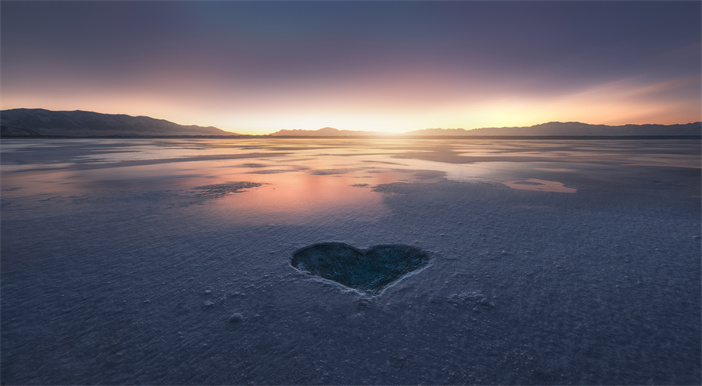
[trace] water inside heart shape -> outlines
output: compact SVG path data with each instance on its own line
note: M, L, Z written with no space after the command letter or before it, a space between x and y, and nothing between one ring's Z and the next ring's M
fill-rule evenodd
M291 265L296 268L354 289L371 294L379 294L386 287L409 273L427 265L429 261L429 257L427 253L418 248L406 245L382 245L374 246L366 250L360 250L344 243L331 242L311 245L298 250L293 255Z

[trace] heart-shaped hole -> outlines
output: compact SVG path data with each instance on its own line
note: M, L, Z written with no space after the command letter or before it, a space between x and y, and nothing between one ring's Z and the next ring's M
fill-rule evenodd
M344 243L331 242L311 245L298 250L293 255L291 265L296 268L326 279L334 281L348 287L371 294L378 294L386 287L409 273L418 269L429 263L429 257L427 253L418 248L406 245L382 245L374 246L366 250L360 250Z

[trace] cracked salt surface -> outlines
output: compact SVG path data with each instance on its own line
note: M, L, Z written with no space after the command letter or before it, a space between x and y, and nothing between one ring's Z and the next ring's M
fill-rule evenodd
M700 142L695 140L551 140L547 141L483 140L368 140L288 139L198 140L18 140L3 140L1 242L1 374L6 384L296 384L311 383L334 384L700 384ZM431 254L431 265L371 296L304 275L289 264L295 250L335 240L360 248L392 244L413 246ZM570 193L511 189L504 181L557 181L578 192ZM6 167L5 160L24 161L22 168ZM127 163L118 155L133 151ZM86 153L97 162L86 164ZM339 174L312 173L331 170Z

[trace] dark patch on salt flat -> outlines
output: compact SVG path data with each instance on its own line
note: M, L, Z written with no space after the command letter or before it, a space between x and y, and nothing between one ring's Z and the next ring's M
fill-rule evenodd
M310 171L309 173L313 175L328 175L341 174L345 174L353 172L359 170L357 169L350 169L346 168L348 169L323 169Z
M429 258L427 253L418 248L406 245L382 245L374 246L366 250L360 250L344 243L331 242L316 244L300 249L293 253L291 265L296 268L354 289L374 295L380 293L383 289L404 276L428 264Z
M514 184L525 185L532 185L536 186L540 185L544 185L543 183L530 181L515 181Z
M297 170L287 169L265 169L263 170L258 170L249 172L246 174L277 174L282 173L293 172Z
M214 197L219 197L227 195L233 193L239 193L245 189L257 187L262 185L261 183L247 182L229 182L225 183L209 185L196 187L195 189L201 191L203 195Z

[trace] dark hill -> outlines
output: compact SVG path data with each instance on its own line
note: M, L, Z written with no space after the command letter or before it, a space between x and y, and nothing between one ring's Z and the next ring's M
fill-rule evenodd
M683 124L665 125L655 124L611 126L607 125L594 125L577 122L550 122L527 127L494 127L469 130L461 129L430 129L414 131L407 134L418 136L584 136L588 137L594 136L702 136L702 122Z
M346 137L361 136L378 135L378 133L367 131L361 131L341 130L330 127L326 127L318 130L310 130L296 129L290 130L286 129L280 130L269 135L274 136L282 136L305 137Z
M182 136L230 136L238 134L224 131L214 127L206 127L190 125L186 126L160 119L156 119L144 116L117 115L83 111L53 111L42 109L13 109L0 111L1 124L0 133L1 137L159 137Z

